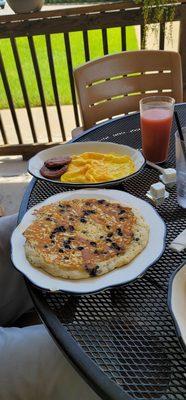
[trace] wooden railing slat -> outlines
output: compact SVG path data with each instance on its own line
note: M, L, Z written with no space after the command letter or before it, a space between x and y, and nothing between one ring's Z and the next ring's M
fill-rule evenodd
M21 87L26 108L29 121L33 139L34 143L36 143L38 142L35 129L34 123L30 106L30 104L27 91L23 73L19 55L15 38L10 38L12 48L16 65L19 78L19 80Z
M36 53L33 37L29 35L28 39L29 45L33 63L38 88L43 112L47 134L49 142L53 141L52 140L51 131L49 121L46 104L43 87L41 77L39 66Z
M57 84L55 69L53 56L51 44L51 40L50 35L46 35L45 37L47 50L48 57L52 84L55 100L58 116L59 122L63 140L65 141L66 139L63 121L61 110L60 102L59 97L58 91Z
M123 26L121 28L121 45L122 51L126 51L126 28L127 27Z
M12 96L8 80L1 52L0 53L0 68L2 79L4 86L8 102L11 113L13 120L17 136L19 144L22 144L23 142L19 125L16 113Z
M145 27L143 23L142 23L140 27L140 43L141 49L144 49L145 47L145 42L144 44L145 38Z
M104 55L107 55L108 53L108 42L107 31L106 29L102 29L102 35L103 49ZM105 17L103 16L102 16L103 18Z
M160 50L164 50L165 42L165 23L161 23L160 26L160 39L159 46Z
M3 141L6 146L8 143L8 138L7 138L4 126L1 115L0 113L0 133L1 131Z
M71 91L72 100L73 104L74 114L75 118L76 126L79 126L80 125L79 120L78 110L77 105L75 89L73 74L73 69L71 51L70 42L68 33L65 33L64 36L65 45L66 51L67 63L69 76Z
M89 47L88 34L87 30L84 30L83 33L83 40L84 46L85 60L86 62L90 60L90 52Z

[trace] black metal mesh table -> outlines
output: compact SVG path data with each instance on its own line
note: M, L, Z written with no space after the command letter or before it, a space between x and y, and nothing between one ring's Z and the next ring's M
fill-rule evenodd
M51 293L39 289L28 283L29 288L41 317L59 346L78 369L78 370L103 399L137 399L186 400L186 359L176 334L175 328L167 307L167 287L170 274L183 262L183 254L172 253L166 244L165 252L158 262L148 270L144 276L133 283L119 288L110 289L94 295L76 296L60 293ZM127 144L137 148L141 147L139 123L139 114L117 119L88 131L85 135L81 136L77 141L99 140ZM167 225L167 244L186 227L186 212L177 205L175 189L171 189L169 199L157 209ZM67 189L56 184L49 184L43 181L33 180L24 197L20 211L20 218L28 208L43 200L49 196ZM118 188L145 199L145 194L151 184L158 180L158 172L146 166L140 174L130 179ZM175 125L173 125L169 159L166 166L173 166L175 158L174 149L174 139ZM186 105L176 105L182 125L186 125Z

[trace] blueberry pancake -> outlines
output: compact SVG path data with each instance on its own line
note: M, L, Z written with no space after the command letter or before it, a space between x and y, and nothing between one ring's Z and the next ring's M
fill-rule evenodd
M37 217L32 224L25 230L24 235L26 239L25 246L26 257L33 266L41 269L53 276L69 279L80 279L102 275L117 268L129 263L133 259L145 248L148 242L149 234L149 226L134 208L119 203L103 199L91 199L78 199L66 201L62 201L44 206L35 212Z

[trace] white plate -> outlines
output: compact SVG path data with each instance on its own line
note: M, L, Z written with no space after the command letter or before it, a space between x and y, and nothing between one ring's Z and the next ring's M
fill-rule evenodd
M15 230L12 236L11 242L12 248L12 260L16 268L24 274L31 281L38 286L53 291L61 290L67 292L71 292L79 294L95 292L112 286L125 284L130 282L143 274L162 254L164 249L166 230L165 224L153 207L146 202L125 192L115 190L99 189L101 190L89 189L84 189L62 193L52 196L43 202L27 211L20 224ZM75 199L76 198L84 198L111 199L131 206L137 208L146 221L150 226L150 234L149 241L145 249L128 265L114 270L103 276L79 280L68 280L56 278L49 275L36 268L32 267L26 258L24 248L25 239L23 233L35 218L33 211L40 208L44 205L63 200Z
M128 146L107 142L94 142L87 142L71 143L63 145L59 145L46 150L41 151L29 160L28 170L31 174L37 178L60 184L71 186L86 187L87 188L87 184L77 183L73 183L61 182L59 179L55 180L45 178L40 174L40 170L46 160L55 157L61 157L65 155L76 155L81 154L85 152L89 152L110 153L115 153L122 156L125 155L129 155L135 163L136 169L135 173L123 178L115 180L93 184L88 184L88 186L92 187L113 185L113 183L118 183L122 181L139 172L145 164L145 160L143 156L140 151Z
M169 285L168 302L169 308L174 320L179 338L181 338L184 345L186 348L186 261L172 274Z

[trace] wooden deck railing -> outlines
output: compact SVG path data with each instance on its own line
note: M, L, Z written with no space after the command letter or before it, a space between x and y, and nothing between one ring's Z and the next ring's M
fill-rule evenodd
M0 128L1 138L0 155L18 154L29 155L49 145L55 144L51 130L51 123L46 102L45 89L42 79L36 46L33 38L37 35L44 35L46 44L47 58L49 68L60 132L61 136L59 141L65 141L66 137L63 116L63 107L61 107L59 91L56 76L55 63L52 50L51 39L52 35L57 33L64 35L66 58L68 69L71 96L75 121L74 127L79 126L80 122L76 96L73 77L73 57L69 35L72 32L81 31L83 36L84 56L84 61L90 60L90 51L88 31L97 29L101 30L102 36L103 53L107 55L109 51L107 29L110 28L119 27L121 35L121 51L125 51L127 46L126 39L126 27L131 26L140 25L141 39L142 44L143 26L143 18L141 8L136 6L133 1L126 1L119 3L109 3L94 5L88 5L64 9L47 11L41 11L36 13L9 15L0 16L0 43L2 38L9 38L10 42L24 102L32 138L30 143L25 143L25 133L22 128L17 116L17 111L15 107L8 76L2 55L0 53L0 66L1 76L16 134L18 144L10 143L7 133L7 128L3 122L3 118L0 116ZM27 37L37 85L47 137L47 143L41 143L38 139L38 133L36 129L28 92L24 76L24 72L16 40L19 37ZM179 48L182 60L184 89L186 89L186 0L182 0L176 5L175 21L180 21ZM164 24L162 23L159 30L160 34L159 39L159 48L164 50L165 40Z

